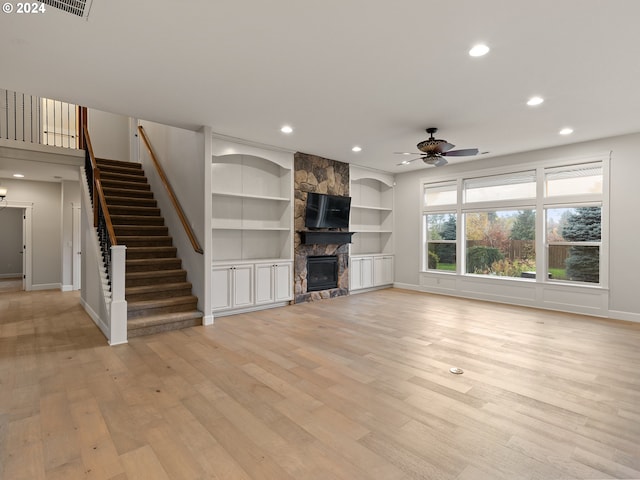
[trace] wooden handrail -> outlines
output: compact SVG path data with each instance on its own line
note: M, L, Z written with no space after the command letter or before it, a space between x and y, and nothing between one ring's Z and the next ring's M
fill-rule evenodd
M92 163L93 169L96 170L97 166L95 157L89 135L88 130L88 128L86 124L83 125L84 139L84 144L85 142L86 149L89 153L90 158Z
M106 202L100 179L100 171L97 165L90 138L87 125L83 125L84 139L85 146L90 158L93 171L93 180L95 196L97 195L97 202L94 197L93 203L94 217L94 227L98 226L98 201L102 207L104 214L107 231L112 246L118 245L115 233Z
M203 254L203 250L198 241L174 192L163 169L158 160L152 148L149 140L141 124L138 128L139 133L142 138L164 186L167 191L170 198L182 224L195 252Z

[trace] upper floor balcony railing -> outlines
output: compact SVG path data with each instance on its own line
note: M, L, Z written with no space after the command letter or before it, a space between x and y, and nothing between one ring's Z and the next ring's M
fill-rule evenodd
M82 107L64 102L7 90L0 88L0 139L9 140L74 149L84 148L81 136L83 118L87 118Z

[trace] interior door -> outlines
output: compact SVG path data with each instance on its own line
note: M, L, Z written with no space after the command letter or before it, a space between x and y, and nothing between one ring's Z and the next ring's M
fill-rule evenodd
M81 263L82 259L81 254L81 210L80 205L73 204L73 223L72 246L73 289L78 291L81 287Z
M22 209L22 249L21 253L22 259L22 289L23 291L27 290L27 257L26 250L27 228L27 220L26 209Z

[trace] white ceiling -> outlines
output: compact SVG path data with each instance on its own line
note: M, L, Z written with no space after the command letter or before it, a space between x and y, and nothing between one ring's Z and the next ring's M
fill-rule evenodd
M94 0L88 21L49 7L45 14L0 14L0 87L84 105L98 109L192 129L207 125L219 133L397 173L427 167L418 160L409 167L395 166L404 158L392 152L415 151L415 144L426 138L425 127L440 127L438 135L461 148L476 147L494 156L640 131L640 0L401 0L386 3L361 0L180 1L154 0ZM487 42L492 51L482 59L468 56L468 49L477 42ZM531 95L542 95L546 101L535 109L524 104ZM295 131L286 137L278 129L284 124L291 124ZM567 125L576 131L565 138L557 132ZM353 145L361 145L362 153L350 152Z

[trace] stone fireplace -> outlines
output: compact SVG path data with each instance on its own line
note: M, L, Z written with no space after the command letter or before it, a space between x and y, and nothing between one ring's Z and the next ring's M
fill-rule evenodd
M294 167L295 171L294 184L294 223L296 231L294 249L294 303L301 303L345 295L349 295L348 256L348 243L303 243L299 232L305 230L305 212L307 193L312 192L334 195L349 196L349 165L344 163L316 156L297 152L294 157ZM324 285L315 290L308 289L309 274L308 269L308 257L334 257L336 266L336 284L331 286Z

